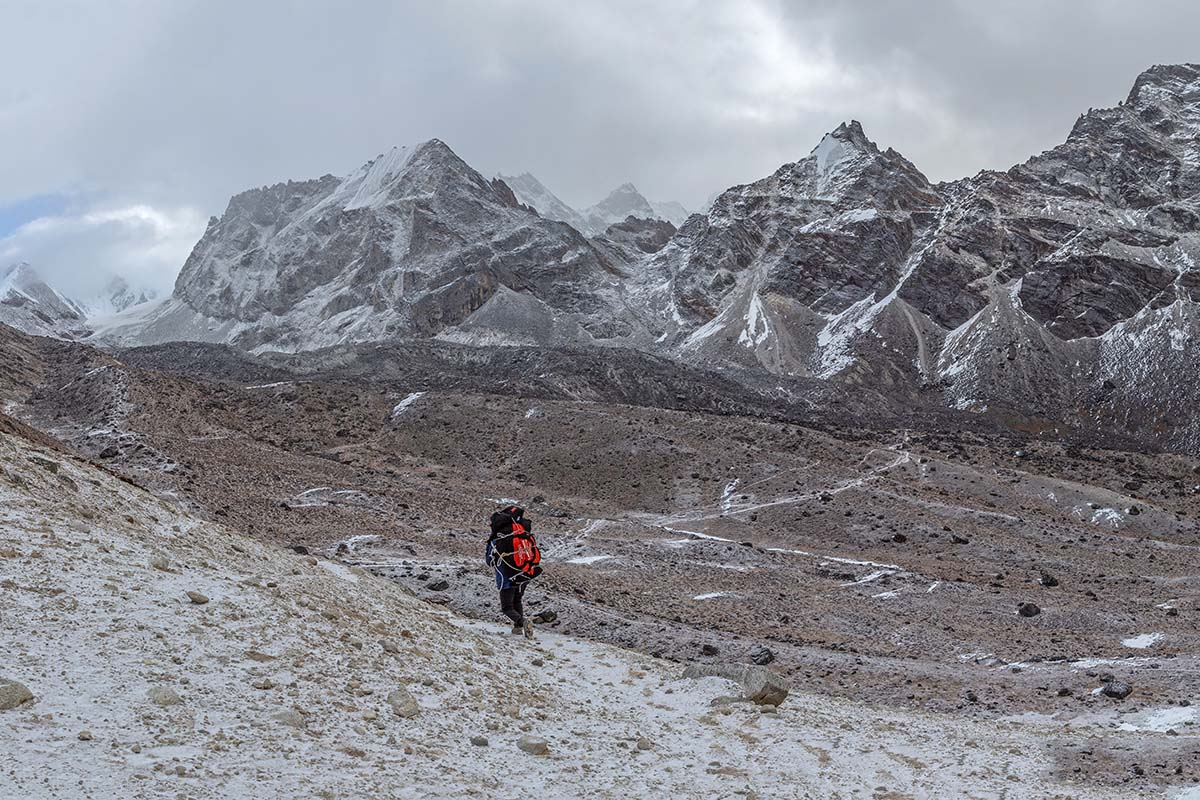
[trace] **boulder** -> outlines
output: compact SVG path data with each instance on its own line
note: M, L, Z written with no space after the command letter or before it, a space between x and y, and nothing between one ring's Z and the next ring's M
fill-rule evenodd
M147 698L156 705L163 707L178 705L182 704L182 700L174 690L168 687L152 687L147 692Z
M388 694L387 701L397 715L403 718L411 718L417 716L420 712L420 707L409 691L404 687L399 687Z
M790 688L790 683L787 678L762 666L741 664L694 664L686 668L682 676L686 679L698 679L706 677L721 677L739 684L743 689L746 699L760 705L781 705L788 695Z
M27 687L21 683L7 678L0 677L0 711L16 708L33 699L33 695Z
M1102 685L1101 692L1105 696L1119 700L1128 697L1132 692L1132 686L1125 682L1117 680L1109 680Z
M775 656L772 650L768 647L764 645L756 645L749 653L750 658L753 663L760 666L766 666L775 660Z
M549 750L547 741L543 738L531 735L525 735L519 739L517 745L520 750L531 755L540 756L544 756L548 754Z

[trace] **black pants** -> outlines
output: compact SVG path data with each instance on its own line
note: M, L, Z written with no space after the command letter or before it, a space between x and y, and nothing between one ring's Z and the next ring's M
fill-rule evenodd
M520 625L524 622L523 605L523 595L528 584L521 584L499 590L500 601L502 613L511 619L515 625Z

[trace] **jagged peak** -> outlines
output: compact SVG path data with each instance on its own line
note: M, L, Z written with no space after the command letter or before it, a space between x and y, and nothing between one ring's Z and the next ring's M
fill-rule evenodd
M1200 64L1183 63L1175 64L1154 65L1138 75L1128 96L1126 102L1136 104L1146 87L1152 87L1176 95L1188 92L1200 98Z

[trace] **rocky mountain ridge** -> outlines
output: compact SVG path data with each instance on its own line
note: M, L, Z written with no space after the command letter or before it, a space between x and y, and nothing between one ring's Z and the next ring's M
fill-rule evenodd
M874 144L855 121L825 136L809 155L754 183L728 189L675 232L629 218L591 239L526 207L558 200L539 184L485 180L439 141L389 153L348 177L284 184L239 195L196 247L169 302L101 333L109 344L141 344L184 339L233 343L247 350L295 350L405 336L435 337L470 345L620 346L653 352L699 366L813 378L869 388L903 402L930 402L987 415L1026 431L1061 432L1064 426L1121 430L1162 446L1200 450L1200 421L1189 411L1199 402L1200 368L1195 347L1200 246L1200 66L1154 67L1139 77L1124 103L1081 116L1064 143L1004 172L989 171L951 183L933 184L904 156ZM620 188L609 210L629 211L636 189Z

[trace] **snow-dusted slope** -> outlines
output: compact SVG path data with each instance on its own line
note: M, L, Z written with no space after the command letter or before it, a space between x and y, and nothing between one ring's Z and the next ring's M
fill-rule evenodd
M122 276L114 276L100 292L80 300L75 303L90 317L107 317L121 313L132 307L157 299L157 293L151 289L133 287Z
M548 219L567 223L581 232L590 233L580 213L559 198L530 173L526 172L516 176L497 176L510 187L520 202L533 208L542 216Z
M31 334L61 338L76 338L87 333L84 311L76 304L46 284L28 263L19 263L0 270L0 324L6 324Z
M124 344L189 339L229 342L250 349L298 350L405 335L431 336L463 322L501 287L528 294L587 329L590 337L605 338L625 329L609 302L616 283L615 267L573 228L541 217L520 206L502 181L488 182L437 139L413 147L395 148L342 179L330 177L251 190L233 198L221 219L214 218L181 271L172 299L127 326L106 325L105 341Z
M756 183L733 188L718 196L706 214L693 216L639 274L637 292L666 348L681 358L706 363L761 365L772 371L861 383L901 396L940 392L947 405L975 410L999 409L1041 431L1061 420L1156 435L1175 446L1200 447L1200 420L1182 410L1200 404L1200 371L1191 355L1200 291L1200 65L1155 67L1140 75L1124 104L1083 115L1063 144L1009 170L934 186L894 150L880 151L854 122L829 133L807 157Z
M641 220L660 220L669 222L677 228L688 218L688 211L677 201L669 201L658 203L649 201L630 183L623 184L615 189L602 201L581 211L574 209L556 196L535 177L528 172L517 176L498 176L511 188L519 201L537 210L545 218L564 222L590 236L603 235L611 225L622 223L630 217Z
M821 696L792 694L774 714L747 702L712 702L740 692L722 679L682 680L680 665L543 632L531 644L497 624L471 622L419 601L396 584L341 563L270 547L182 514L143 491L66 455L0 432L0 619L0 701L0 730L5 741L0 796L36 800L180 797L210 798L351 797L440 798L508 796L514 775L543 798L876 796L884 784L890 796L1107 797L1104 791L1054 784L1047 740L1060 729L890 711ZM535 737L546 750L539 756L517 747L522 737Z
M660 219L671 223L677 227L682 224L688 215L683 206L676 202L653 203L645 198L632 183L627 182L616 188L600 202L580 212L589 233L596 234L603 233L609 226L623 222L630 217L638 219Z

